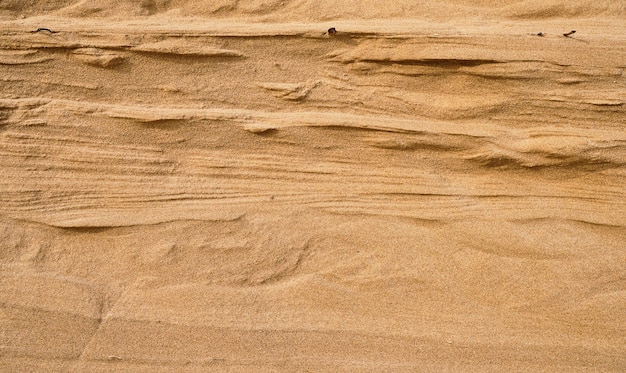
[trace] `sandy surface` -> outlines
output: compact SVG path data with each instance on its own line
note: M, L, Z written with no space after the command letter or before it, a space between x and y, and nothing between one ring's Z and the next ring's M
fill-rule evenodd
M364 371L529 371L626 371L626 6L623 1L464 1L168 0L0 1L0 371Z

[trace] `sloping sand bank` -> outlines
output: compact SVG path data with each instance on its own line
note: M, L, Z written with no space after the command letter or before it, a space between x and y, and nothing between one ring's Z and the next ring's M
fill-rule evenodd
M0 11L0 371L329 371L579 372L626 371L626 5L613 1L478 1L341 1L42 0L1 2Z

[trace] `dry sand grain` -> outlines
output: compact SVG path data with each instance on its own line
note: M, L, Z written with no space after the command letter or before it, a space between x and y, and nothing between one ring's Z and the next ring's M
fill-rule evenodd
M0 371L366 371L563 371L626 371L626 360L626 5L619 1L537 1L453 0L448 1L210 0L58 0L8 1L0 5Z

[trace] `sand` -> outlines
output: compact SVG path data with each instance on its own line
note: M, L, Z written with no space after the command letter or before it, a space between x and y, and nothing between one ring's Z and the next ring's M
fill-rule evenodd
M0 371L53 371L380 372L384 371L535 372L626 371L626 5L619 1L554 1L437 0L433 1L225 0L58 0L16 1L0 2Z

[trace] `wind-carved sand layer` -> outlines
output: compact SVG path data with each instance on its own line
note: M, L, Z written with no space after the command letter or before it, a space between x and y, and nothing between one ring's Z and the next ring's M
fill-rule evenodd
M359 6L322 2L203 2L62 1L0 7L0 224L0 370L241 371L623 371L626 367L626 192L626 38L621 31L625 9L615 2L584 1L568 5L530 1L497 3L476 0L426 4L400 1L385 7L367 0Z

